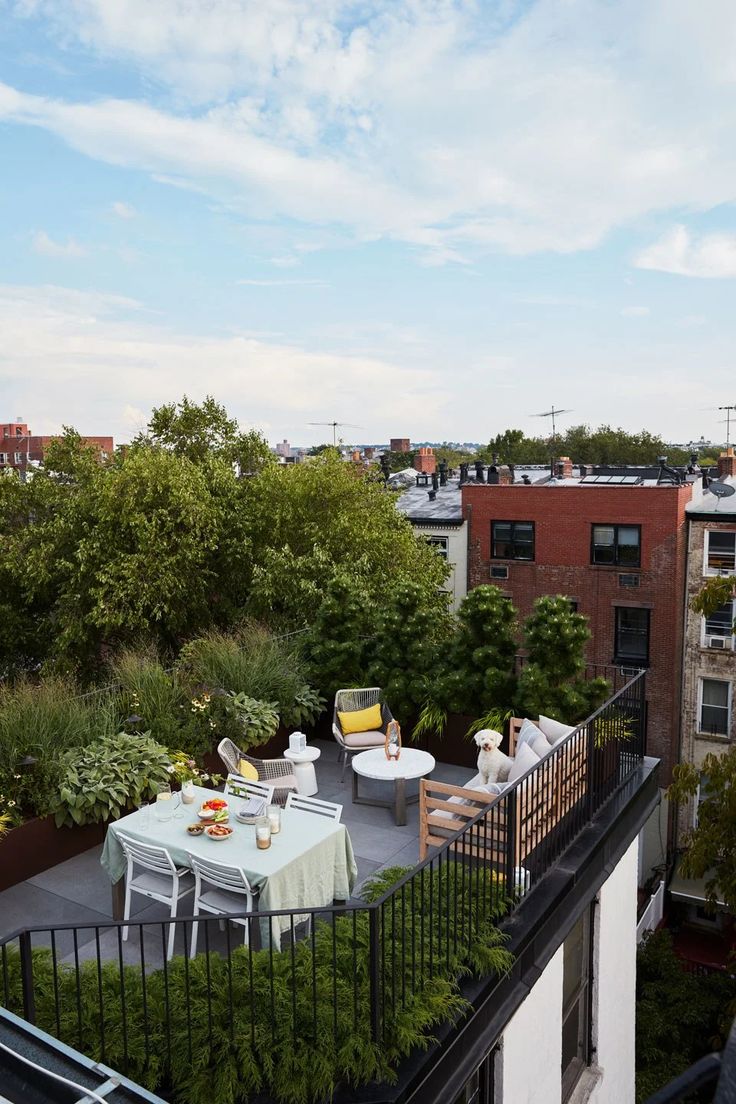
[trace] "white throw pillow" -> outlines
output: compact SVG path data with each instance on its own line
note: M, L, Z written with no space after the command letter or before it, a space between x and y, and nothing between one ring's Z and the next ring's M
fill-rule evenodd
M508 783L513 783L540 761L538 756L527 742L518 749L508 776Z
M541 730L535 723L528 719L524 719L518 734L516 742L516 751L523 743L532 743L534 739L538 736Z
M508 788L509 782L504 783L488 783L485 788L488 792L490 794L494 796L500 796Z
M539 729L537 735L534 740L528 744L541 760L552 751L552 747L546 736Z
M538 727L544 734L547 738L548 742L552 745L571 734L575 730L575 726L566 725L556 720L540 715L538 722Z

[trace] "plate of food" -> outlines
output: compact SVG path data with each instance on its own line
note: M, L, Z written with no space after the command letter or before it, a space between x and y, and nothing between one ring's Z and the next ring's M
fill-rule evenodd
M228 839L233 833L233 829L222 824L215 824L209 825L204 829L206 835L211 839L217 841Z
M228 803L223 799L211 799L208 801L204 802L198 811L198 816L203 820L212 823L222 823L227 821L229 814Z
M193 836L197 836L202 834L205 829L205 825L201 823L194 822L187 825L186 828L187 833Z

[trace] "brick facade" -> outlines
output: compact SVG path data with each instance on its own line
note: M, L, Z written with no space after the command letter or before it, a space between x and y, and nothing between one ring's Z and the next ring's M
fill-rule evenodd
M32 435L27 424L19 422L0 424L0 468L9 467L24 470L30 462L41 462L52 442L59 439L59 435ZM101 460L112 455L114 448L113 438L109 436L89 436L81 438L84 443L96 449Z
M583 486L579 484L528 486L493 486L469 483L462 487L463 515L469 527L469 588L494 581L513 601L522 620L530 613L536 597L563 593L576 602L578 611L588 617L592 635L586 656L590 663L614 664L616 606L649 609L648 753L662 759L662 782L667 784L678 753L685 569L685 509L692 496L692 486ZM592 525L636 525L641 527L641 568L591 564ZM533 521L536 530L534 563L491 558L491 521ZM493 580L490 575L491 563L508 567L508 580ZM637 575L639 587L621 586L619 574Z

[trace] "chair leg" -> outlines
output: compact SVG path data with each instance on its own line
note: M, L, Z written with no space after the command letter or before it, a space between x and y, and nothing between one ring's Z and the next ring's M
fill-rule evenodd
M171 922L169 926L169 932L167 952L167 960L171 959L173 955L176 930L175 918L177 913L178 897L175 892L178 890L178 880L175 884L174 895L172 899L171 910Z
M126 888L124 904L123 917L124 920L129 920L131 903L131 894L130 881L128 877L126 881ZM122 930L122 939L125 941L128 937L128 925L126 924Z
M194 958L196 955L196 951L198 935L198 920L194 919L192 925L192 930L190 954L190 958ZM193 909L193 916L196 918L199 913L199 908L198 903L196 900Z
M348 752L344 748L343 753L344 756L343 761L343 765L341 777L341 782L344 783L345 779L345 775L348 759Z

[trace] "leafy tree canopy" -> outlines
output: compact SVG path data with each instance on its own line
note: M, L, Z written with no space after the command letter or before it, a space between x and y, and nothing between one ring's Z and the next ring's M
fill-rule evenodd
M692 763L678 764L673 771L673 782L667 792L668 799L681 803L691 800L698 788L701 772L708 777L707 796L702 795L698 805L698 825L688 833L682 867L685 877L705 878L705 887L708 900L713 907L720 898L732 912L736 914L736 748L730 748L722 754L708 754L699 769Z
M595 429L581 423L558 433L554 445L556 456L569 456L574 463L613 465L636 465L655 464L659 456L666 455L670 464L687 464L690 458L689 451L668 447L662 439L646 430L636 433L630 433L620 428L602 425ZM549 462L553 445L550 439L543 436L527 437L520 429L507 429L490 440L486 456L497 454L503 462L515 464L543 464Z
M180 402L166 404L154 410L146 430L137 436L132 443L132 448L157 446L198 463L214 456L236 464L244 474L253 474L274 460L265 438L255 430L241 431L236 420L228 417L225 408L208 395L201 404L193 403L185 395Z

